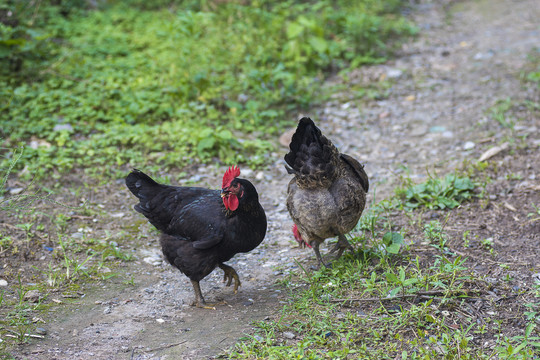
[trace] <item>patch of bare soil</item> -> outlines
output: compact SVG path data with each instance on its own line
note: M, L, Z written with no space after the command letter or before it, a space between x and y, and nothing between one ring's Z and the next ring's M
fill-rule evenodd
M421 27L420 38L404 47L399 58L387 64L360 69L346 80L352 88L388 80L392 84L383 95L368 101L362 100L352 91L342 93L320 110L309 114L342 151L354 156L364 163L372 184L371 202L391 195L402 174L421 180L427 176L426 170L444 174L462 166L464 159L473 161L489 148L508 140L509 148L492 158L486 171L493 181L487 185L487 197L464 205L452 212L445 226L450 236L449 247L468 257L467 266L485 276L494 295L505 299L495 311L507 311L508 324L520 328L522 318L511 324L512 313L523 304L523 290L528 289L538 275L540 240L540 221L528 215L534 211L530 204L539 204L539 119L524 108L513 130L506 130L485 113L499 99L538 100L538 90L524 87L518 76L534 46L538 46L540 9L535 0L483 0L458 2L428 1L416 5L412 15ZM119 276L70 291L71 298L63 298L64 293L49 292L43 301L52 305L40 326L48 330L44 339L36 339L11 351L16 359L187 359L212 358L250 332L253 322L275 317L286 298L278 283L287 273L299 271L295 260L315 265L313 251L297 249L290 232L291 224L285 205L286 184L289 180L281 160L285 150L273 155L276 163L262 173L243 171L243 176L254 181L269 219L268 235L262 245L253 252L236 256L229 264L237 269L243 284L237 295L221 283L222 273L218 269L200 284L208 301L223 300L227 303L211 311L188 306L194 296L187 278L162 261L156 233L131 208L135 201L121 182L93 187L71 185L56 200L76 206L83 196L96 213L70 219L66 233L77 234L80 228L90 227L94 238L113 237L125 251L135 256L135 261L120 264L114 270ZM0 278L7 279L6 297L16 297L17 271L22 270L22 281L27 283L42 275L30 266L43 267L53 256L47 248L58 243L46 235L47 227L32 245L21 246L18 253L6 252L1 254ZM201 167L189 169L197 185L218 188L222 169ZM35 206L43 213L37 220L46 223L55 206L44 202ZM25 237L19 230L6 225L2 229L20 239ZM480 301L474 310L481 318L487 303ZM447 215L426 211L424 218L442 218ZM409 237L420 238L420 231L411 227ZM2 216L1 223L8 224L15 220ZM55 299L63 303L53 305Z

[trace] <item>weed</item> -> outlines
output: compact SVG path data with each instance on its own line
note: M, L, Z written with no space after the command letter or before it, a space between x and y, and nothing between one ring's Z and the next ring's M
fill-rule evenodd
M184 2L173 10L167 6L137 7L138 0L131 0L87 10L82 1L65 11L63 4L33 4L21 10L18 2L6 6L14 14L22 14L31 10L36 21L5 25L7 41L24 41L25 54L20 46L8 47L8 56L0 59L22 59L24 65L34 64L0 77L0 109L5 120L1 134L10 146L24 146L24 152L8 155L3 165L19 156L17 168L26 168L39 178L49 174L56 178L71 168L85 168L91 176L121 176L124 167L137 165L149 168L181 167L194 162L244 162L257 166L269 161L268 153L274 148L272 137L282 128L289 112L312 105L319 97L318 92L326 71L355 68L360 64L380 62L391 54L400 36L413 35L417 30L399 14L402 1L379 3L367 0L357 2L318 0L308 4L304 2L263 0L256 6L234 1L219 2L212 6L192 6ZM36 56L35 62L29 62L29 54L46 51L48 56ZM31 32L15 39L10 31ZM30 34L47 34L38 40Z
M435 220L430 222L424 226L424 233L427 241L432 245L440 250L444 250L446 246L447 238L446 234L444 233L442 224L439 221Z
M458 206L462 202L471 199L474 195L473 191L476 185L469 177L460 177L455 174L450 174L442 179L435 178L430 175L427 181L419 184L415 184L409 179L404 179L405 187L396 189L396 195L404 200L403 206L408 209L412 209L424 206L430 209L452 209Z
M467 248L470 246L470 240L469 238L470 230L465 230L462 235L463 245L466 249Z
M510 129L514 129L516 122L516 120L512 118L508 115L513 107L515 103L509 98L503 100L499 100L489 111L489 115L498 122L501 127Z
M540 219L540 205L536 205L533 203L531 203L531 207L535 210L534 211L527 214L527 218L528 217L532 218L528 221L534 222L535 221L539 221Z

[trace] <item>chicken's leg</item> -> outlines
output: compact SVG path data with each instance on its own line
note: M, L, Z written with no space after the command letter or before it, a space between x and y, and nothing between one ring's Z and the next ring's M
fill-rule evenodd
M322 265L321 264L328 268L331 268L330 264L327 264L324 262L320 253L319 247L319 243L318 241L314 241L313 244L313 249L319 262L319 265Z
M340 258L342 255L345 249L349 249L354 255L355 251L351 244L346 239L345 235L341 234L338 237L338 241L335 246L331 251L332 253L336 251L339 251L336 257L336 260Z
M235 295L238 291L238 288L241 284L239 277L237 273L234 268L225 264L222 263L218 265L224 272L224 277L223 282L227 281L227 282L226 286L230 286L233 279L234 279L235 284L234 285L234 291Z
M215 310L215 307L211 306L205 302L201 292L200 285L198 281L191 280L191 282L193 286L195 294L195 299L191 306L195 306L200 308L209 309Z

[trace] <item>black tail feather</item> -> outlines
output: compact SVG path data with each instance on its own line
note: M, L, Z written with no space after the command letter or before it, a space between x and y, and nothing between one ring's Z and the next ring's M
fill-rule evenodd
M159 187L160 185L150 177L138 169L135 169L126 177L125 181L126 185L131 192L138 198L142 201L148 197L149 193L154 191L155 187Z
M323 143L321 138L322 134L320 130L309 117L304 117L299 122L296 131L293 136L289 146L291 151L285 155L285 160L289 166L298 171L298 164L296 164L297 156L301 156L300 152L303 145L311 149L312 155L321 156L323 151Z

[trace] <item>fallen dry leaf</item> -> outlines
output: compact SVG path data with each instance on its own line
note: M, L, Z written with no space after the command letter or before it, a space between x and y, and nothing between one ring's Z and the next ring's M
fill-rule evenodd
M503 204L505 208L506 208L514 212L518 211L517 210L515 207L510 204L506 202L503 203Z
M503 144L489 149L482 154L478 160L479 161L485 161L491 158L501 152L505 150L509 147L509 146L508 142Z

